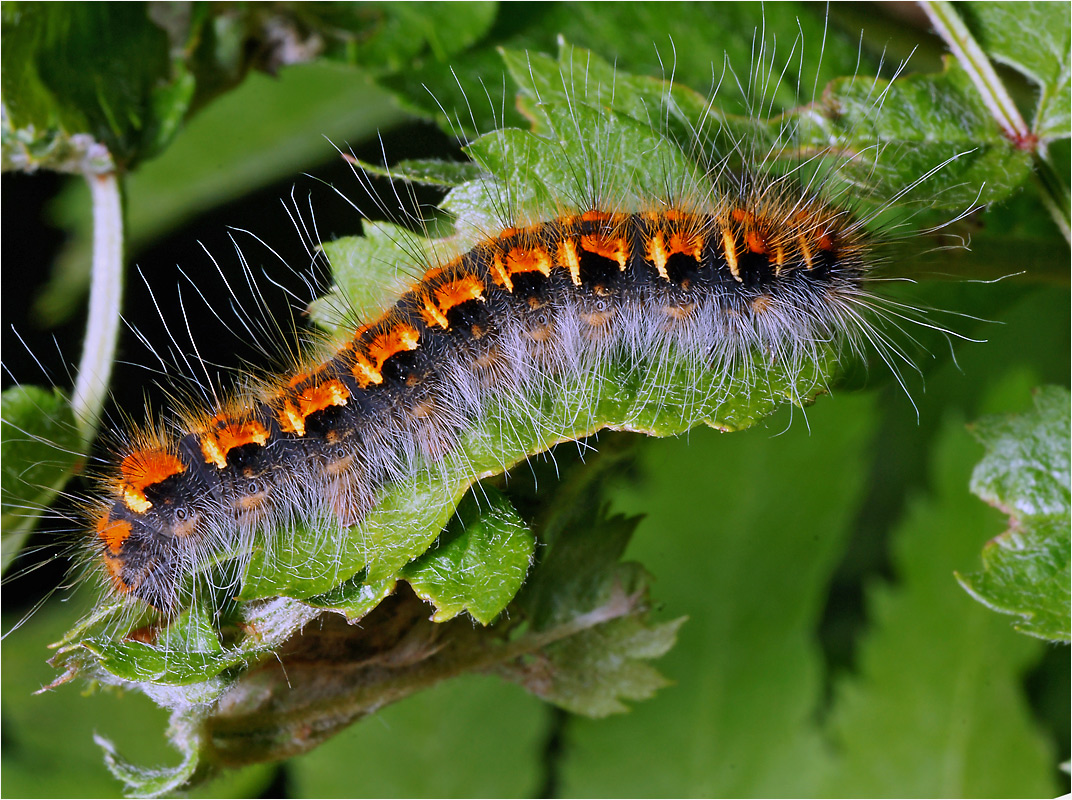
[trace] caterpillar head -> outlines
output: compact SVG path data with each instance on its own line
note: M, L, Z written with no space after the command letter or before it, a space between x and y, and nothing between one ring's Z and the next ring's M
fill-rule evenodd
M96 523L96 547L115 590L121 594L134 596L166 614L178 608L180 588L189 558L197 544L201 519L186 479L186 466L182 460L162 450L137 450L122 461L117 501L98 515Z

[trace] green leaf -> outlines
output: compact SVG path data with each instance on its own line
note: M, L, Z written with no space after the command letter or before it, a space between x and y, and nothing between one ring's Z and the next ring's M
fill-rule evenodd
M363 236L344 237L323 244L321 248L329 260L335 285L329 294L314 301L310 307L312 319L329 330L353 324L354 320L374 319L390 307L412 282L399 258L399 251L408 252L413 263L426 263L429 257L426 240L417 237L404 228L390 223L365 221Z
M357 622L378 606L382 600L394 593L397 582L397 578L389 577L373 584L365 580L365 574L362 573L323 594L304 599L305 604L319 608L335 611L342 614L351 622Z
M157 797L179 790L192 779L198 767L197 749L188 750L181 764L173 768L146 768L135 765L123 758L109 739L96 734L93 739L104 752L105 764L113 776L124 784L127 796L138 797Z
M978 600L996 611L1017 616L1016 629L1052 641L1069 642L1072 636L1069 625L1072 609L1070 590L1072 553L1070 504L1069 391L1060 387L1044 387L1036 393L1034 411L1022 415L984 418L971 427L976 437L987 449L987 455L976 467L971 477L971 492L1010 515L1010 528L983 548L983 571L957 576L963 586Z
M563 623L579 612L586 613L595 608L613 603L616 597L633 594L647 582L647 574L636 564L618 564L640 521L639 517L628 519L621 516L606 518L600 511L597 494L586 496L582 492L599 473L588 477L584 485L563 490L556 508L544 524L544 538L551 546L541 557L541 569L533 574L519 601L534 628L544 630Z
M70 671L83 671L101 677L105 682L132 681L153 689L154 700L181 713L214 700L234 678L234 669L253 665L281 646L320 613L320 608L281 597L261 604L228 607L223 599L217 598L210 603L203 599L167 625L151 622L118 639L114 630L130 630L132 626L131 609L121 603L98 609L53 645L58 651L51 663ZM206 608L219 608L218 616L210 618ZM234 644L235 628L245 634Z
M484 136L467 146L466 152L498 180L499 185L485 187L489 193L507 191L512 211L522 220L547 218L550 209L565 202L581 207L591 197L599 196L602 201L622 210L645 208L652 196L663 196L669 186L683 197L696 197L711 186L697 159L658 131L653 120L637 121L627 114L618 114L615 105L598 106L599 96L578 95L566 101L546 103L540 110L548 131L541 135L509 129ZM452 193L444 202L444 207L464 221L484 221L497 204L483 201L483 215L473 220L473 211L460 209ZM577 164L591 164L598 170L599 186L585 181L595 181L595 176L578 175Z
M609 106L619 113L647 126L666 125L680 141L686 134L693 135L700 129L697 125L703 114L710 111L708 98L683 85L643 75L635 76L621 70L592 51L577 47L560 38L556 58L525 51L503 49L502 58L507 69L521 93L523 111L532 122L536 131L545 134L551 122L546 115L546 106L575 105L578 100L597 107ZM564 116L557 126L561 136L582 135L588 131L571 130L570 119ZM586 139L578 143L594 149L603 145Z
M826 23L822 11L804 4L785 3L767 7L744 3L721 4L677 3L668 7L658 3L629 3L616 6L612 15L602 3L580 2L567 4L509 5L499 21L498 37L451 60L452 70L430 63L381 81L399 95L410 109L439 119L449 133L471 135L522 121L500 89L502 62L495 48L502 47L533 52L555 52L559 36L580 47L611 56L620 74L641 73L672 77L683 84L705 89L722 77L727 88L734 78L721 70L725 62L743 71L753 64L753 31L763 28L785 63L784 81L768 81L774 113L801 102L795 87L803 85L809 94L818 73L820 86L839 74L851 74L860 62L856 41L825 35ZM731 89L724 94L724 103L738 113L749 113L748 98ZM566 78L579 88L584 82L583 70ZM741 85L747 84L746 75L740 74Z
M1052 641L1068 643L1072 637L1069 624L1070 598L1069 594L1071 548L1069 542L1069 518L1066 514L1054 516L1033 516L1020 521L1016 528L998 536L983 548L983 571L957 575L961 585L975 598L993 610L1018 617L1014 625L1017 630Z
M645 442L637 481L617 487L613 507L628 513L647 513L628 552L658 577L659 600L669 609L690 614L676 645L659 664L676 686L625 715L595 722L573 720L563 736L568 743L559 766L562 796L813 796L832 761L814 721L823 693L820 655L812 633L821 615L831 578L841 558L865 488L866 466L875 419L873 398L841 396L836 403L821 403L807 410L808 425L797 419L730 436L699 430L682 439Z
M646 700L671 683L645 660L662 657L675 644L679 628L686 621L685 617L655 625L646 624L634 616L614 620L552 645L518 671L515 679L535 694L573 713L597 718L630 710L623 700Z
M662 118L684 152L694 153L697 136L718 153L744 156L754 165L761 159L782 160L796 170L819 171L827 194L851 193L855 201L883 205L892 197L924 207L957 210L1006 198L1031 174L1031 155L1015 147L1003 134L962 69L952 62L942 74L905 76L892 81L859 75L830 82L819 101L805 106L811 96L778 95L786 107L801 106L784 115L755 118L752 114L728 113L737 99L731 83L723 87L713 110L700 95L676 85L673 104L665 110L667 86L660 80L630 76L619 59L612 65L585 49L560 42L558 61L530 52L504 50L504 60L523 93L522 111L543 119L561 102L566 123L574 126L585 102L606 106L649 125ZM774 97L758 96L760 90L775 95L781 90L763 83L744 97L746 108L779 107ZM526 167L523 148L496 145L518 171ZM582 123L580 132L563 128L577 148L593 140ZM618 143L613 130L604 126L592 150ZM764 63L753 63L752 70L783 68L776 55L763 54ZM672 176L666 186L687 195L690 184ZM802 166L798 155L815 150L825 159ZM606 98L583 98L598 87L606 88ZM513 191L540 181L505 182ZM478 162L486 155L486 147L469 151ZM839 174L851 189L829 180ZM682 53L681 42L675 39L676 53ZM586 41L579 32L570 41ZM789 76L778 87L792 85ZM613 182L608 194L616 199ZM444 206L457 214L458 206Z
M575 466L564 475L554 503L547 504L538 521L542 547L537 564L516 605L537 635L574 627L583 619L586 627L571 636L555 640L539 652L500 666L498 672L539 696L574 713L597 717L629 710L623 701L647 699L669 682L646 661L663 656L672 647L684 618L660 623L650 620L646 603L649 575L637 564L619 562L640 518L608 517L605 499L606 485L621 474L634 443L625 437L612 437L583 468Z
M989 452L972 473L971 488L980 498L1016 517L1068 514L1070 505L1069 433L1069 391L1061 387L1044 387L1036 393L1034 411L1021 415L984 418L973 424L970 430Z
M120 165L127 165L162 148L176 131L174 116L182 116L191 98L192 88L183 75L172 78L166 33L149 20L144 4L63 4L9 3L3 9L3 76L0 80L5 107L15 128L89 135L104 145Z
M801 109L801 142L823 148L824 134L834 137L835 151L853 155L837 168L852 185L865 188L871 197L887 203L896 196L903 203L950 210L963 209L980 202L996 202L1010 196L1031 174L1031 155L1013 146L989 112L967 74L952 60L941 74L905 76L891 82L864 78L841 79L828 86L823 105L825 112L816 118L808 109Z
M485 175L479 165L469 161L449 162L433 159L408 159L389 166L381 166L353 158L352 162L364 172L369 175L429 186L436 186L444 188L453 188L467 182L478 180Z
M303 3L286 8L284 14L293 16L292 25L321 36L322 56L367 68L379 73L392 73L417 64L442 64L450 57L469 48L486 34L497 17L497 4L490 2L459 2L446 5L433 2L398 3L394 2L349 3Z
M606 158L609 174L605 194L629 209L670 190L682 197L702 196L707 178L694 172L697 140L739 168L739 160L755 170L768 161L807 183L813 173L824 195L842 200L851 195L853 204L884 208L896 197L897 204L958 211L979 202L1004 199L1031 175L1031 156L1010 143L985 106L967 75L954 63L938 75L912 75L891 80L858 76L834 80L825 89L822 101L767 119L728 114L696 93L677 85L668 104L666 83L624 74L592 53L563 44L558 61L532 54L505 52L504 57L524 95L540 104L532 107L538 129L545 126L574 159ZM555 188L570 185L554 172L533 181L521 181L520 173L531 174L533 160L561 170L561 164L533 155L539 145L523 142L486 144L487 136L470 145L469 153L495 175L506 174L491 157L510 164L518 174L503 182L509 187L546 183ZM615 117L586 115L586 104L619 112L648 132L662 120L678 147L674 149L662 133L638 152L630 149L637 134L620 139ZM663 184L647 180L652 162L663 165ZM586 75L584 87L571 87L563 76ZM819 156L809 163L800 164L801 152ZM708 164L706 172L717 173L726 164ZM636 195L623 195L621 187L629 187ZM524 210L527 197L514 200ZM586 187L576 186L573 193L580 196ZM614 90L600 97L603 86ZM446 207L457 214L448 197Z
M829 727L840 756L820 794L838 796L965 796L1054 795L1056 791L1049 776L1054 760L1035 729L1019 688L1022 673L1039 656L1039 645L1013 633L998 619L964 597L950 578L955 567L971 557L982 531L996 528L993 512L972 500L962 489L973 459L972 444L956 420L948 420L940 431L933 464L934 488L929 495L916 498L894 533L892 544L896 583L876 582L869 593L869 615L874 621L859 647L857 673L838 681Z
M1060 3L1046 2L1013 3L1009 2L971 2L957 6L975 36L991 58L1009 66L1026 76L1037 85L1038 98L1032 119L1032 131L1042 139L1066 138L1072 135L1072 82L1070 78L1070 46L1072 39L1068 23L1067 8ZM1030 37L1023 35L1024 31L1031 31Z
M58 390L49 391L35 386L20 386L5 390L0 401L0 477L3 541L3 569L5 570L21 547L25 537L34 526L38 517L81 464L83 444L69 402Z
M104 637L79 641L76 647L61 648L60 658L70 658L76 652L79 658L93 657L100 668L122 680L182 686L199 683L196 693L208 696L219 690L213 679L226 669L242 662L243 654L236 650L223 650L211 620L197 609L186 612L162 632L160 639L149 642L137 640L133 637L115 640Z
M489 487L470 494L456 509L454 518L441 535L436 545L402 569L401 575L412 587L418 596L437 607L432 621L443 622L465 611L484 626L490 624L517 594L529 569L535 545L534 537L505 496Z

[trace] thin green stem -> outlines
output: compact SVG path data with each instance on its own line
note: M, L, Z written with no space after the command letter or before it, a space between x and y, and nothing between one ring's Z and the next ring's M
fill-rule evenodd
M1067 241L1072 242L1072 200L1067 182L1062 180L1050 157L1048 149L1041 142L1036 157L1036 180L1040 188L1040 195L1048 211Z
M86 335L72 400L72 406L84 440L89 441L94 436L102 411L114 362L119 325L123 282L123 223L121 190L118 174L114 172L86 175L92 198L94 227L92 275Z
M944 0L922 0L921 4L935 28L945 41L978 90L984 103L1009 139L1019 147L1032 150L1036 172L1036 181L1044 204L1067 241L1072 242L1070 223L1072 206L1068 184L1060 179L1049 160L1045 142L1038 139L1023 118L985 52L975 39L952 4Z
M1030 130L983 49L974 38L952 4L943 0L925 0L921 4L935 28L945 41L978 90L984 102L1009 139L1019 144L1031 136Z

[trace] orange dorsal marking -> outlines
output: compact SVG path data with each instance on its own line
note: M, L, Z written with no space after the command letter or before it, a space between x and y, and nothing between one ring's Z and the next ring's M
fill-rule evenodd
M186 465L177 457L163 450L141 450L130 454L121 462L121 492L124 502L129 509L137 513L144 513L152 507L152 502L148 500L145 494L146 489L186 470Z

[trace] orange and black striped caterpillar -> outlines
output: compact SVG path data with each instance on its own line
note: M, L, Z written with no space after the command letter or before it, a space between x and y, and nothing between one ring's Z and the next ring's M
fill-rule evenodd
M104 628L108 642L149 619L173 620L186 610L209 626L257 613L258 602L283 597L297 609L293 625L326 607L360 620L434 544L469 488L559 444L612 428L669 437L703 424L727 431L747 428L786 403L802 407L827 390L846 358L872 351L894 371L913 364L894 332L906 323L936 328L923 311L873 291L906 218L893 205L930 206L949 185L923 186L961 156L937 151L937 165L890 188L882 141L853 133L877 116L890 83L872 78L839 86L851 115L816 118L809 107L783 118L728 117L697 92L659 80L623 75L591 54L564 46L558 60L536 54L506 54L533 130L499 126L467 143L467 164L401 165L397 172L356 162L362 187L390 219L399 212L370 186L371 176L450 188L439 206L453 219L447 238L424 237L395 225L370 223L356 244L357 266L337 263L332 244L323 244L337 285L309 308L316 322L334 334L319 354L293 359L293 370L265 380L222 402L214 386L199 386L206 399L121 440L101 499L90 501L86 560L110 596L69 639L75 649L90 628ZM347 270L384 277L384 267L409 276L408 291L372 302L343 285ZM516 593L525 577L523 565L496 606L479 620L489 624ZM762 93L774 67L759 54L751 91ZM944 207L972 205L955 191ZM236 653L258 648L255 637L240 642ZM341 606L333 592L346 586Z
M374 503L378 488L412 468L411 462L449 459L461 435L505 395L540 396L550 386L594 375L607 358L624 359L640 376L640 393L670 404L658 382L674 362L683 360L714 378L702 397L691 398L696 422L708 419L739 372L754 360L777 364L795 375L826 346L843 344L867 304L863 283L869 267L867 234L842 210L769 191L759 195L717 198L706 212L677 208L641 213L622 213L593 209L522 228L508 228L446 264L434 267L381 318L364 326L325 363L289 378L285 386L188 421L188 433L176 439L142 443L123 456L110 503L97 512L96 547L116 590L168 612L184 604L184 583L210 552L229 552L237 535L254 536L267 525L311 515L344 527L358 523ZM626 417L592 425L645 430L643 422Z

